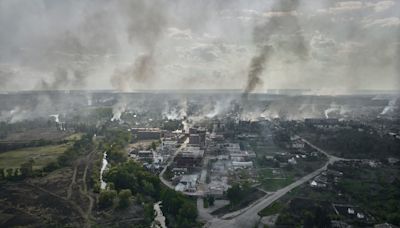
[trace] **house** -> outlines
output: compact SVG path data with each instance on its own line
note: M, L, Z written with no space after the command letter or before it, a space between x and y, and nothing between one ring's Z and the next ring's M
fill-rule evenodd
M177 186L176 184L175 190L178 191L185 192L183 191L191 192L195 192L197 191L198 175L183 175L181 179Z
M288 159L288 163L292 165L296 165L297 163L296 159L294 158L290 158L292 159Z

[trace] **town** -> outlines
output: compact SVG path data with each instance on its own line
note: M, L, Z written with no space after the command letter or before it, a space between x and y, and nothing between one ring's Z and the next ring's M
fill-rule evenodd
M183 100L164 95L164 108L154 105L159 102L160 95L156 95L151 99L145 98L146 105L138 109L128 103L126 110L112 109L113 103L104 103L104 97L112 95L107 93L93 94L92 106L88 115L84 105L79 112L52 115L33 121L27 120L16 123L2 123L1 160L2 194L2 214L7 217L2 224L20 224L6 211L32 206L32 196L24 195L27 200L19 201L16 208L10 203L30 188L31 194L48 195L58 201L58 207L69 207L78 219L68 217L69 224L94 224L105 225L110 223L161 226L178 226L232 227L234 223L242 227L250 227L256 224L267 227L296 226L308 224L331 227L366 226L384 227L380 224L398 224L397 198L399 179L399 119L396 112L384 115L368 99L355 97L370 107L369 116L353 118L350 111L343 115L338 111L329 112L329 118L325 117L327 107L323 101L314 105L320 107L320 117L294 119L255 113L258 106L265 103L264 98L252 97L253 106L247 106L247 111L243 111L236 101L219 101L231 103L214 116L199 113L215 111L204 110L200 104L209 98L188 94ZM184 212L173 206L175 196L188 209ZM46 221L58 221L63 218L56 209ZM37 210L51 209L52 205L42 205ZM19 190L11 197L6 193L15 190L17 185ZM138 102L137 95L132 95L131 102ZM19 95L6 95L18 100ZM379 102L384 110L386 102ZM191 215L191 220L182 219Z

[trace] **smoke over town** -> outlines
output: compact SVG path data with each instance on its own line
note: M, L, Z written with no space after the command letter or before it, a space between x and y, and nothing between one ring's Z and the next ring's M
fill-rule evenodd
M0 26L3 32L0 38L0 76L2 90L15 90L112 89L126 92L147 89L160 90L185 89L241 89L246 94L255 90L264 91L275 89L310 89L318 93L349 93L356 90L374 89L379 90L397 90L399 85L398 67L399 45L398 37L400 24L399 14L400 2L372 0L364 1L338 1L328 0L309 2L291 0L257 1L177 1L170 3L163 0L151 1L78 1L47 1L5 0L0 3Z

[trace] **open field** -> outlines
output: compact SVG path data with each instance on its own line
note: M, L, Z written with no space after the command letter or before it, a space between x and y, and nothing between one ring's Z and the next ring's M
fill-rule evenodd
M53 145L38 147L34 147L18 149L0 153L0 168L19 168L21 164L28 161L32 158L34 162L33 168L36 169L41 168L50 162L55 161L59 155L60 155L68 148L70 144L62 144L60 145Z
M11 133L5 138L0 141L2 141L6 142L23 141L29 141L42 140L55 141L62 140L70 135L71 133L64 131L60 131L56 129L42 129L38 128L40 129L24 129L23 131Z

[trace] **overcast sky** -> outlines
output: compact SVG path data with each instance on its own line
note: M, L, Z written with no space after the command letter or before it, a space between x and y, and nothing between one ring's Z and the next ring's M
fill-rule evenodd
M259 54L261 46L268 45L272 47L260 76L261 82L256 86L256 90L264 91L268 89L311 89L325 93L341 93L359 89L400 90L400 0L373 0L353 1L331 0L253 0L138 0L134 1L80 0L0 0L0 90L65 89L114 89L124 91L133 91L140 89L242 89L246 87L248 71L252 58Z

